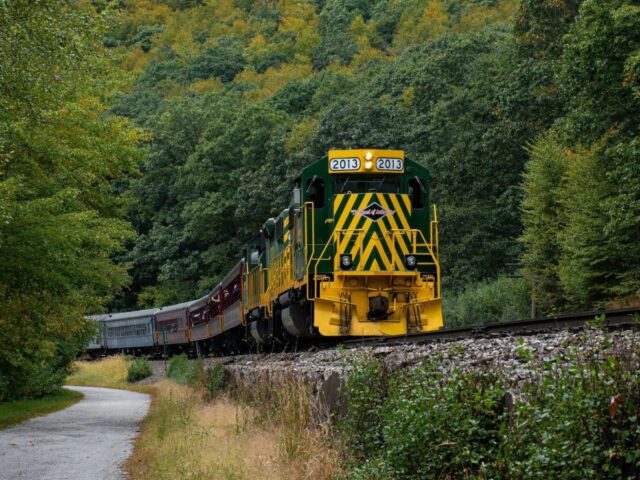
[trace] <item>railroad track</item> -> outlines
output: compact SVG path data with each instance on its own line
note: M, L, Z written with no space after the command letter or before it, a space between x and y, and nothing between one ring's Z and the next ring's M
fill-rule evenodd
M640 328L640 306L620 309L603 309L591 311L568 313L544 318L502 322L489 324L450 328L445 328L435 331L392 337L387 336L354 338L353 337L339 338L330 341L312 342L305 341L276 345L261 350L236 354L231 356L221 355L228 359L250 355L259 354L268 356L281 353L311 352L333 348L341 345L347 348L357 348L363 346L369 346L413 344L423 344L444 341L452 341L470 338L477 338L498 337L508 335L519 335L524 336L564 330L574 330L583 329L590 323L595 326L609 330Z
M583 329L590 323L606 329L623 329L640 327L640 307L618 309L603 309L592 311L569 313L538 319L521 320L443 329L436 331L397 337L373 337L344 340L340 342L350 348L362 345L373 345L418 344L442 341L450 341L473 337L483 337L513 335L530 335L562 330Z

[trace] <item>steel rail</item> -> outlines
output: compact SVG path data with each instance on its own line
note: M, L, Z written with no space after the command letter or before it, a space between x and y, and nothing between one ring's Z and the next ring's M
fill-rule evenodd
M399 336L364 337L357 339L350 338L339 341L347 347L376 344L392 345L399 344L416 344L458 340L467 338L512 335L530 335L562 330L583 329L589 321L605 329L619 329L640 327L640 307L617 309L603 309L591 311L561 314L538 319L521 320L447 328L429 332ZM604 316L601 324L595 319Z

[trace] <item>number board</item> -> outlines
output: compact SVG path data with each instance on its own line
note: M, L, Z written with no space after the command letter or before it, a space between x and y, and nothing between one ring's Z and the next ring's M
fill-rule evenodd
M330 171L359 171L361 163L359 158L355 157L350 158L335 158L330 160Z
M381 157L376 159L376 169L380 171L404 171L404 163L402 159L398 158L389 158Z

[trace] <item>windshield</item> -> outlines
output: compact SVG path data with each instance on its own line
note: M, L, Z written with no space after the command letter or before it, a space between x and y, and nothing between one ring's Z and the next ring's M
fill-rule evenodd
M400 178L397 176L371 175L373 176L353 175L355 176L342 176L334 180L333 190L334 194L349 193L368 193L372 192L383 193L400 193Z

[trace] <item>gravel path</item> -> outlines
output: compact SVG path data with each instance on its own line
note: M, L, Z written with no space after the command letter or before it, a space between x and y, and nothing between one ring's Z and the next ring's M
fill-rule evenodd
M138 430L138 423L145 417L150 402L149 395L128 391L90 387L66 387L83 393L85 397L71 407L45 416L32 419L15 427L0 431L0 479L5 480L29 479L66 480L111 480L124 478L120 466L132 452L132 441Z

